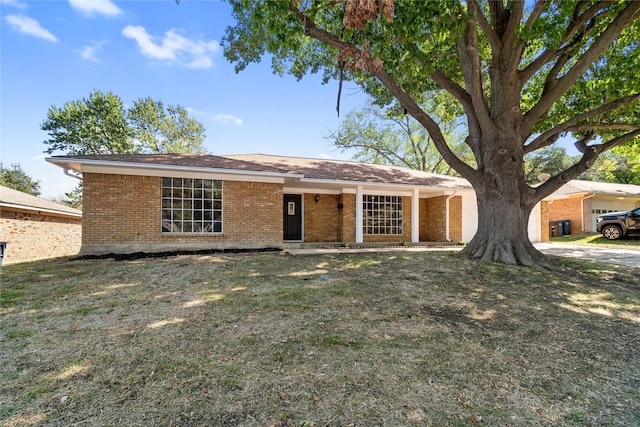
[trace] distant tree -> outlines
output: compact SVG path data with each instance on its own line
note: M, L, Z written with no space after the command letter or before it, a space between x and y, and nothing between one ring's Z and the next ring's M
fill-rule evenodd
M371 102L365 106L348 113L338 129L330 132L327 138L335 147L343 151L353 151L354 159L370 163L394 165L441 174L457 175L453 168L446 163L436 148L427 130L422 126L400 106L394 105L384 108ZM461 158L473 165L474 160L471 151L456 131L457 119L461 113L457 111L451 111L448 107L454 104L443 99L443 94L433 93L424 103L424 108L443 118L442 122L449 122L442 126L452 150Z
M616 147L610 151L604 153L598 158L593 167L580 176L581 179L617 183L640 185L640 143L636 143L627 145Z
M34 180L22 170L19 164L12 164L10 168L4 168L0 163L0 185L35 196L39 196L41 194L40 187L40 181L36 181Z
M134 136L140 143L142 152L157 153L183 153L204 152L203 142L205 137L203 125L189 116L187 110L180 106L169 106L165 109L161 101L155 101L151 97L138 99L128 111L127 115L133 129Z
M71 192L65 193L66 199L63 203L71 207L78 209L82 209L82 197L83 185L81 180Z
M546 180L540 178L540 175L547 175L545 179L558 174L570 167L575 161L572 157L567 154L565 148L557 146L550 146L528 154L524 156L525 166L525 180L527 184L538 184Z
M121 98L111 92L104 93L95 89L88 98L68 102L61 108L53 106L48 110L47 118L41 125L42 130L48 132L50 138L43 142L49 146L45 152L51 154L58 151L62 151L69 155L94 154L118 154L139 152L140 148L134 143L133 130L127 121L124 105Z
M68 155L85 154L168 153L188 153L204 151L203 143L205 136L205 130L203 125L189 116L185 108L178 106L170 106L165 109L161 101L156 101L149 97L136 100L130 109L126 109L120 97L112 93L94 90L88 98L68 102L61 108L53 106L48 110L47 118L41 125L41 129L49 133L50 138L43 142L49 146L45 152L50 154L61 151Z
M88 98L68 102L61 108L53 106L48 110L47 118L41 125L42 130L48 132L50 138L43 142L49 147L44 152L51 154L62 151L69 155L152 153L183 153L204 152L203 142L205 137L205 127L196 120L188 116L187 110L180 106L169 106L166 110L161 101L156 101L149 97L137 99L127 111L121 98L113 93L94 90ZM80 182L73 191L65 194L68 200L64 204L80 209L82 205L82 186Z

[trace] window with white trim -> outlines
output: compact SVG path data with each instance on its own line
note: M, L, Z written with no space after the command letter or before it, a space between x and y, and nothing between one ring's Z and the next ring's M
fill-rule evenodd
M363 233L366 235L399 235L404 234L403 221L403 198L399 196L387 196L363 195Z
M222 233L222 181L218 180L181 178L162 178L162 222L161 229L163 233Z

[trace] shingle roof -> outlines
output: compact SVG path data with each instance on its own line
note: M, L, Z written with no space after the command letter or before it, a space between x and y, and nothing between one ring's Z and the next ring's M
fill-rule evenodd
M304 175L306 179L348 181L356 182L419 185L438 187L459 188L471 188L469 182L461 178L421 171L402 167L354 162L349 161L304 158L258 154L244 154L242 155L224 155L225 158L247 161L255 164L268 165L290 172Z
M635 196L640 197L640 186L636 185L628 184L609 183L601 182L578 180L571 180L553 194L569 195L568 194L587 192L606 195L627 196Z
M347 161L316 159L258 154L230 155L219 156L204 154L120 154L116 155L54 156L52 160L72 159L79 162L90 161L113 163L128 163L142 165L155 165L221 169L240 171L303 175L305 180L320 180L386 184L414 185L434 187L471 189L470 184L465 179L431 173L400 167L370 164Z
M6 187L0 185L0 206L14 207L24 209L40 211L45 211L76 216L81 216L83 211L47 200L28 194Z

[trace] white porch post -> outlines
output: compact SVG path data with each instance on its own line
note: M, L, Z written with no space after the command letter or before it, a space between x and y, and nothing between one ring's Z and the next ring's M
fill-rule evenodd
M419 189L413 189L412 200L411 225L411 242L415 243L419 242Z
M363 186L357 186L356 191L356 209L355 228L356 226L355 235L355 243L363 243Z

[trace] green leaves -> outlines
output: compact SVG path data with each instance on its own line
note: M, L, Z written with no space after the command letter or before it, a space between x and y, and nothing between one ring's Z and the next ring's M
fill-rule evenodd
M45 151L50 154L58 151L64 151L68 154L74 155L89 154L110 154L139 152L139 150L133 143L133 132L126 119L124 106L122 100L111 92L105 93L95 90L90 96L81 100L67 102L61 109L53 106L48 110L47 118L41 125L41 129L48 132L50 139L43 142L50 147Z
M161 101L156 101L149 97L136 100L130 109L126 110L120 97L112 93L94 90L88 98L68 102L61 108L52 105L47 114L47 118L41 125L41 129L48 132L50 139L43 141L48 147L45 152L50 154L61 151L71 155L139 153L203 152L204 128L198 121L189 117L187 111L182 106L169 106L166 110Z
M40 196L40 182L34 180L22 170L19 164L11 165L11 168L4 168L0 163L0 185L35 196Z
M170 106L165 109L161 101L154 101L151 97L134 101L133 107L129 109L127 115L133 129L134 136L139 143L143 152L160 153L188 153L203 152L204 128L199 122L188 116L188 112L182 106Z

